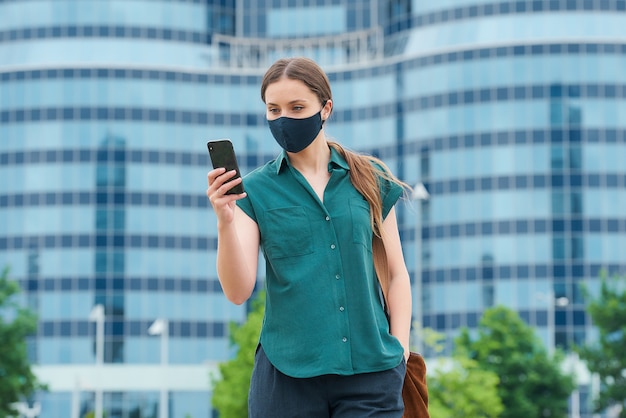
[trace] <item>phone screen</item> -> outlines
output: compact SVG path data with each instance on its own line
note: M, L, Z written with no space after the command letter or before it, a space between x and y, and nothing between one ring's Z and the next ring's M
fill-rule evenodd
M221 139L217 140L208 141L207 145L213 167L214 168L224 167L227 171L236 170L236 175L228 181L231 181L241 176L238 165L232 142L228 139ZM240 183L227 191L226 194L240 194L244 192L243 183Z

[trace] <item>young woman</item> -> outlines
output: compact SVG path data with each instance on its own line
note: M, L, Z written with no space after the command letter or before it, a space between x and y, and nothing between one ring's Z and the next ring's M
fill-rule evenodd
M244 180L246 194L230 195L225 193L242 179L226 183L235 173L216 168L209 173L207 195L216 213L218 225L217 271L225 296L234 303L241 304L249 298L255 286L259 249L263 251L266 264L266 310L249 393L249 418L284 417L402 417L404 407L401 394L409 348L411 313L410 281L403 257L394 206L407 186L394 177L380 160L347 150L325 136L323 126L334 108L328 77L314 61L304 58L279 59L266 71L260 90L271 132L283 150L277 158L247 175ZM381 301L377 268L382 277L388 315Z

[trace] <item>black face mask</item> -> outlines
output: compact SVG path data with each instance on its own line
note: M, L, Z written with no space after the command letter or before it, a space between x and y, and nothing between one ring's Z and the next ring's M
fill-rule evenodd
M312 143L322 129L321 111L309 117L302 119L290 118L285 116L272 120L268 120L269 126L273 136L279 145L287 152L296 153L302 151Z

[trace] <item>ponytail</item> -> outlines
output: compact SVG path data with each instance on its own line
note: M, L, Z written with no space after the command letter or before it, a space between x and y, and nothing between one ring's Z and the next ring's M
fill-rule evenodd
M359 154L344 148L336 142L328 140L329 146L336 150L345 160L350 168L350 180L359 193L365 198L370 207L370 221L373 233L372 249L374 265L386 301L389 284L389 277L388 264L383 240L384 236L382 209L382 198L380 192L380 185L381 179L389 180L399 185L406 190L410 190L410 186L396 178L382 161L375 157L363 154Z

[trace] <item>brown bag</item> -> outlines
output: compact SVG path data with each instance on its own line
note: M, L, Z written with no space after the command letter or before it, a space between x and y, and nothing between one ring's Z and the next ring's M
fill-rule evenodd
M426 381L426 366L423 357L417 353L411 352L406 365L406 371L402 394L405 410L402 418L430 418L428 410L428 393ZM387 294L389 279L387 262L385 250L382 239L378 236L374 236L373 243L373 251L375 268L381 287L385 304L385 309L387 309Z
M407 362L406 373L402 393L405 409L403 418L429 418L428 405L428 393L426 381L426 366L423 357L417 353L411 352Z

